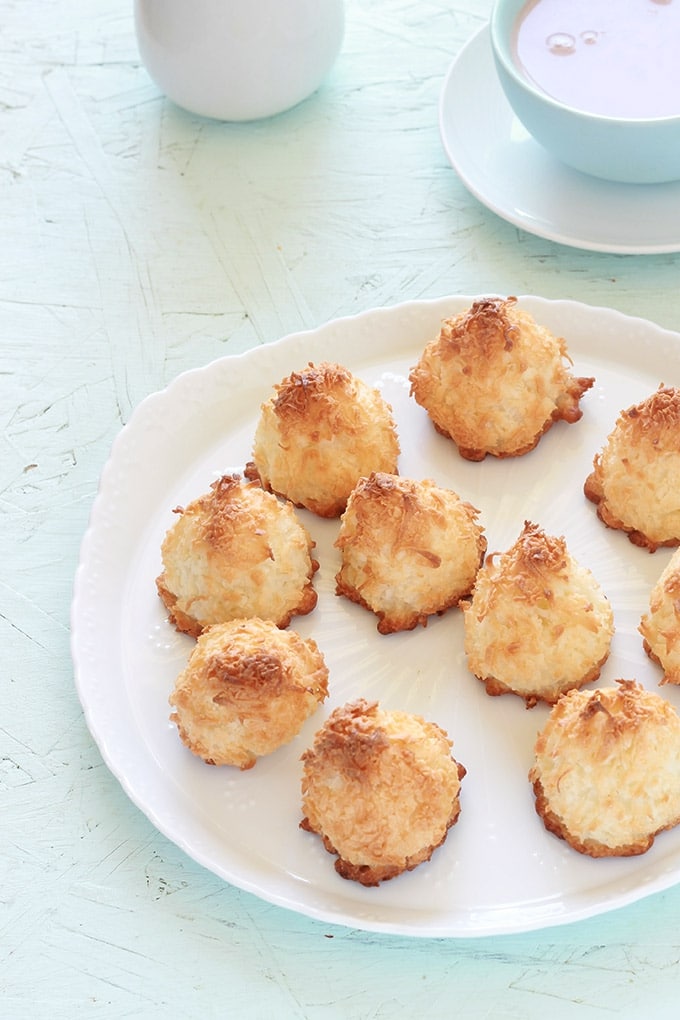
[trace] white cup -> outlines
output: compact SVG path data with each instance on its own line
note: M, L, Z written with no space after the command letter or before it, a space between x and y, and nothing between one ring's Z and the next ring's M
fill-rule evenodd
M191 112L221 120L238 121L257 119L277 114L301 102L318 88L340 51L344 32L344 0L134 0L135 29L141 58L152 79L171 100Z

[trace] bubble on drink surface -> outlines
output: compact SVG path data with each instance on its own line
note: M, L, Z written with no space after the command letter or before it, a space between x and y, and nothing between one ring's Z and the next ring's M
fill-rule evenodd
M556 32L548 36L546 40L546 44L551 53L558 56L569 55L576 51L576 41L573 35L563 32Z

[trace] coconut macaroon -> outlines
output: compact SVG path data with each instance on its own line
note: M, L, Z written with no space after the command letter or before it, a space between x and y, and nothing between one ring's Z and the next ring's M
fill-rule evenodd
M618 680L616 686L597 690L569 692L554 706L535 744L535 760L528 776L535 792L536 808L547 829L581 853L594 857L633 856L648 851L657 834L680 823L680 718L668 701L632 680Z
M654 393L639 403L621 412L601 452L594 457L593 470L585 481L584 493L597 507L598 516L608 528L624 530L632 543L653 552L661 546L674 546L680 543L680 389L661 385Z
M312 747L303 754L302 828L320 835L327 851L338 856L334 867L341 876L371 887L428 861L435 849L443 843L451 826L457 821L460 811L460 789L465 770L451 755L452 742L439 726L411 713L381 710L377 702L358 699L336 709L317 734Z
M506 553L491 553L478 573L471 599L462 605L464 613L465 650L469 668L485 685L489 695L513 693L523 698L528 708L541 701L553 704L564 692L596 680L609 654L614 625L612 606L590 571L577 563L568 550L564 538L549 536L535 524L527 521L518 539Z
M301 371L293 373L276 386L273 396L262 405L254 439L252 463L248 467L249 477L258 476L264 487L323 517L338 517L345 508L348 496L359 478L373 470L396 472L400 449L392 411L378 390L368 385L341 365L322 361L317 365L311 363Z
M214 625L204 631L198 639L185 669L178 677L169 700L174 710L170 718L177 726L181 740L192 752L209 764L235 766L243 770L251 768L259 758L290 742L328 694L328 671L322 654L312 638L304 639L292 630L282 630L269 621L251 618Z
M680 685L680 548L673 555L650 592L648 611L642 616L639 629L643 637L643 646L649 657L663 668L662 684L666 683Z
M179 518L166 534L161 547L163 570L156 582L158 592L176 629L196 637L209 625L243 617L258 616L271 621L283 628L289 624L293 616L307 614L315 607L318 598L311 581L319 563L311 555L314 543L290 504L281 501L255 483L248 482L235 474L223 476L211 485L210 491L184 507L175 508Z
M342 566L336 577L336 592L372 611L378 618L378 631L383 634L412 629L419 624L426 625L428 616L455 606L470 592L486 549L486 540L478 520L478 510L450 490L440 488L432 480L417 481L382 472L374 472L359 481L350 496L335 545L341 550Z
M410 372L411 392L418 404L425 408L437 430L454 441L463 457L472 461L482 460L487 454L498 457L519 456L531 450L555 421L577 422L582 416L579 400L595 379L574 377L567 368L571 364L565 342L537 323L529 313L519 308L514 297L477 300L467 311L443 321L439 335L426 346L417 364Z

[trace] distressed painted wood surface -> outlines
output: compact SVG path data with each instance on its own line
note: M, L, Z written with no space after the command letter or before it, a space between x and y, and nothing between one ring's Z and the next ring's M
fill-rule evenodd
M111 441L139 401L186 369L368 307L451 293L533 293L605 304L680 330L679 256L616 256L581 252L530 236L500 220L470 197L445 160L438 133L437 103L445 72L458 49L487 19L490 0L347 0L347 35L340 58L321 91L298 108L269 122L233 126L207 122L172 107L150 81L137 56L130 2L116 0L0 0L0 383L2 396L0 637L3 694L0 727L0 1014L9 1018L143 1017L358 1018L676 1017L680 977L680 887L599 918L543 932L477 940L413 940L333 927L275 908L216 879L167 841L130 802L104 765L85 725L75 690L69 648L69 604L81 537Z

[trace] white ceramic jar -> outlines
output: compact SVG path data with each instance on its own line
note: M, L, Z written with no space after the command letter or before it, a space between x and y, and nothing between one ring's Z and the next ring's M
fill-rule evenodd
M167 96L183 108L200 115L230 121L252 120L278 114L302 101L317 89L339 54L344 32L344 0L134 0L135 29L141 58L152 79Z

